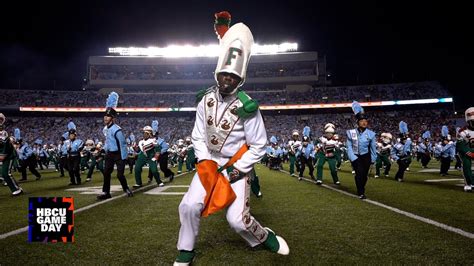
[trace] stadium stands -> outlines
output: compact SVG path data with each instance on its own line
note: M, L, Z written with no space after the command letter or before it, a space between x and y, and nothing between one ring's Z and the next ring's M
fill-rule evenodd
M56 143L62 134L67 131L67 123L72 120L77 125L79 137L85 139L89 138L98 141L103 141L102 131L103 127L102 115L90 117L9 117L6 126L10 134L18 126L24 133L24 138L30 142L40 138L51 143ZM433 137L437 138L442 125L448 125L453 133L457 125L455 117L447 110L440 109L438 110L374 111L369 111L370 126L375 132L388 131L396 135L398 131L398 124L401 119L408 123L412 137L419 136L426 129L433 131ZM288 140L293 129L301 130L306 124L311 127L314 136L321 136L324 124L331 122L335 124L337 132L344 138L346 130L352 128L355 121L352 113L346 112L342 113L310 114L304 115L268 115L264 116L268 137L275 135L281 140ZM194 124L194 117L192 112L179 117L156 117L152 114L146 117L138 117L130 115L123 115L119 117L119 123L127 136L132 133L138 137L142 136L141 130L145 125L150 125L152 120L157 119L160 124L159 135L167 141L175 141L179 138L183 138L190 135Z
M344 102L351 102L355 100L363 102L370 101L384 101L418 99L444 98L450 96L449 92L437 82L418 82L416 83L409 83L378 85L331 87L286 87L282 85L254 86L243 86L245 90L262 105L281 104L339 103ZM106 96L96 91L59 91L39 90L35 91L27 90L4 90L4 96L0 100L0 105L30 106L65 107L102 107ZM190 107L195 106L195 94L200 88L178 87L155 89L126 89L120 98L120 107Z

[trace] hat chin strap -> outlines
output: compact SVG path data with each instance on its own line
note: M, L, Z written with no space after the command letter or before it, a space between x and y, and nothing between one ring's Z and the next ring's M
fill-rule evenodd
M472 130L474 129L474 120L468 120L467 123L469 128Z
M224 92L220 90L222 89L218 86L216 87L219 89L219 93L225 96L227 96L235 94L240 86L238 86L233 90L230 92Z

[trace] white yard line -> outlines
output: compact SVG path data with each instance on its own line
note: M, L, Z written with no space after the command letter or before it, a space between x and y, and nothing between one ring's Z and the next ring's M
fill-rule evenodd
M452 178L448 179L432 179L424 180L424 182L436 182L434 183L439 182L443 182L458 181L464 181L464 179L456 178Z
M124 193L123 194L101 201L99 201L90 205L85 206L74 211L74 215L81 212L95 207L112 201L126 196L128 194ZM23 233L28 231L28 226L25 227L21 228L20 228L10 232L3 234L0 235L0 239L4 239L8 237ZM149 188L153 186L156 186L156 184L152 184L136 189L133 190L134 193ZM175 175L175 178L183 175L188 173L183 173Z
M394 212L408 217L425 223L430 224L443 229L463 236L474 240L474 234L455 227L450 226L418 215L392 207L382 203L372 200L368 199L364 199L363 201L389 210ZM340 193L358 199L358 196L336 188L324 184L320 185L323 187ZM303 178L305 181L316 184L315 181L307 178ZM289 174L289 172L282 170L279 171Z

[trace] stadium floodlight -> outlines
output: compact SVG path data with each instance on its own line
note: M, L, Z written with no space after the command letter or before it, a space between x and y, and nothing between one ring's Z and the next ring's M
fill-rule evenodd
M186 45L182 46L178 45L171 45L163 48L157 47L149 47L145 48L133 47L121 47L109 48L109 54L117 54L123 56L151 56L174 57L213 57L217 56L219 45L204 45L196 46Z
M389 106L394 105L397 103L394 101L382 101L381 104L381 106Z
M399 105L419 104L422 104L437 103L441 101L438 99L420 99L418 100L402 100L396 101L396 104Z
M283 43L279 44L273 44L263 45L255 44L252 48L252 53L257 54L273 54L286 52L297 51L298 45L297 43Z
M115 47L109 48L109 54L125 56L139 56L162 57L169 57L173 58L182 57L218 57L219 53L219 45L215 44L209 45L201 45L197 46L187 45L172 45L165 47L146 47L148 48L140 47ZM258 44L254 44L252 54L273 54L298 51L298 43L289 43L285 42L280 44L268 44L262 45Z
M452 102L453 102L453 98L442 98L438 100L440 101L439 102L443 103Z

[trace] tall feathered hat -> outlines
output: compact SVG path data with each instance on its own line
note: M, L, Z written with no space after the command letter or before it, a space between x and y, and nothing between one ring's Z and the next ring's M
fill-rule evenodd
M303 129L303 141L307 141L309 142L311 138L311 130L309 126L305 126Z
M153 120L152 123L151 128L152 126L153 131L153 135L156 135L158 132L159 122L157 120Z
M275 144L277 144L277 138L275 136L271 136L270 141L270 143Z
M233 74L237 76L241 79L236 89L244 84L246 77L246 73L251 54L251 49L254 43L253 35L248 27L242 23L238 23L230 27L221 40L220 45L219 57L215 72L215 77L216 83L218 74L224 72Z
M111 92L108 97L106 101L106 109L105 114L106 116L115 117L117 116L117 112L116 112L115 108L117 108L119 97L119 95L115 92Z
M20 129L19 128L15 128L14 133L14 137L16 142L20 142L22 141Z
M68 139L69 133L70 132L65 132L61 137L61 138L63 141L67 139Z
M75 124L73 123L75 122L70 121L67 126L68 127L68 131L69 135L72 134L78 134L76 133L76 129L77 129Z
M135 137L133 133L132 132L129 136L129 139L131 143L134 143L136 141Z
M442 140L449 140L450 138L449 134L449 130L447 126L445 125L443 125L441 130Z
M422 138L425 140L429 140L431 138L431 134L430 131L426 130L428 131L426 131L422 134Z
M357 120L358 121L365 119L367 120L368 118L364 111L363 107L357 101L353 101L352 105L352 109L354 113Z
M4 124L6 120L6 117L2 114L4 113L0 113L0 131L3 131L4 129Z
M299 136L299 131L296 129L295 128L292 132L292 136Z
M402 121L399 123L400 139L407 139L408 137L408 126L406 122Z
M215 18L214 25L214 29L216 34L220 40L221 40L230 27L231 19L231 15L229 12L225 11L221 11L214 14Z

